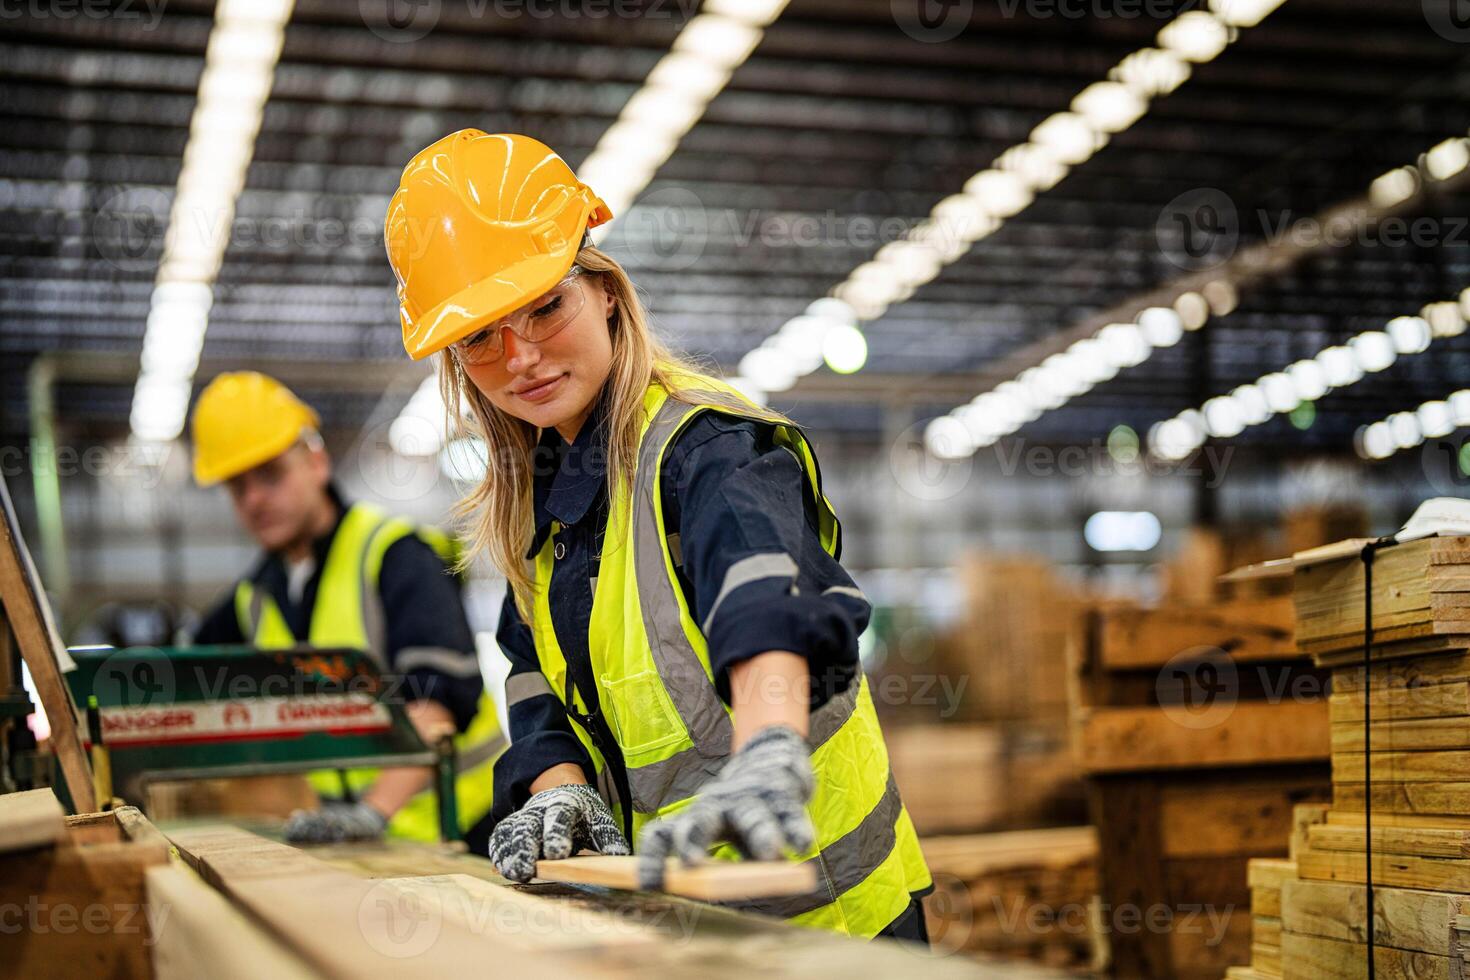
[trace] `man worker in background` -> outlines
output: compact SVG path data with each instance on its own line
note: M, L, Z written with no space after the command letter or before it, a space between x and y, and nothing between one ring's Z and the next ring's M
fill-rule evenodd
M277 381L256 372L238 372L218 375L199 396L192 422L195 479L202 487L225 482L239 521L264 550L256 566L205 619L194 639L197 644L244 644L277 649L303 644L364 649L382 673L401 677L408 716L426 742L448 729L458 732L459 775L456 784L460 825L476 854L491 828L477 826L491 809L493 761L504 743L492 703L486 696L453 562L453 542L439 531L386 514L369 503L347 503L332 480L331 462L320 437L318 414ZM369 839L387 834L425 841L438 840L437 808L427 767L313 772L309 779L325 803L318 811L295 811L286 825L287 840L303 843Z

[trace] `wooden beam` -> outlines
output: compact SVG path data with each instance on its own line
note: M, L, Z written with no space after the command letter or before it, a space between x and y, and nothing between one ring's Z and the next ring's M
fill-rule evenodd
M1381 778L1386 783L1432 782L1450 781L1470 774L1470 751L1441 751L1371 752L1372 782L1376 785ZM1346 782L1364 782L1366 769L1362 753L1333 754L1332 760L1334 779Z
M1470 829L1460 828L1375 826L1372 833L1373 849L1376 852L1434 857L1470 858ZM1324 824L1309 828L1308 837L1311 847L1319 850L1364 852L1367 838L1366 828Z
M1407 888L1374 887L1375 943L1407 950L1449 955L1451 930L1469 900L1462 896ZM1286 932L1356 943L1366 943L1365 886L1308 880L1294 880L1283 884L1283 926Z
M49 742L60 763L63 778L76 811L82 813L97 811L90 764L83 747L76 708L62 675L73 663L60 639L52 613L24 540L4 479L0 477L0 508L3 512L3 523L0 527L0 597L51 728Z
M1389 778L1388 773L1375 768L1372 786L1372 803L1375 820L1395 814L1436 815L1458 815L1461 819L1470 812L1470 781L1406 781ZM1337 776L1333 784L1333 810L1362 813L1366 808L1365 786L1360 777L1356 782Z
M1420 685L1406 687L1372 688L1369 697L1372 713L1380 720L1457 717L1470 715L1470 682L1461 681L1444 684ZM1329 697L1331 720L1335 723L1362 723L1364 696L1361 690L1342 692L1334 691Z
M277 940L325 976L345 979L384 975L440 980L447 975L475 975L494 962L497 973L547 976L572 966L499 941L492 930L477 935L444 916L441 911L403 898L396 890L337 870L303 851L223 824L176 829L168 833L181 855L202 877L265 926Z
M1316 980L1361 980L1365 975L1368 951L1365 944L1343 942L1317 937L1283 933L1282 976L1309 978ZM1374 963L1379 980L1458 980L1460 972L1451 973L1450 957L1426 953L1406 951L1384 946L1374 946Z
M53 846L66 838L67 830L64 810L52 791L48 787L0 796L0 853Z
M1201 716L1184 707L1093 708L1081 710L1073 741L1081 768L1092 773L1287 763L1327 759L1330 751L1328 712L1326 702L1285 700L1278 703L1242 702L1223 707L1219 723L1203 724Z
M159 923L152 949L153 976L158 980L189 980L205 976L221 980L253 980L260 977L284 980L313 980L321 975L235 907L223 895L200 880L196 873L181 865L162 865L146 871L146 895Z
M809 863L771 861L711 862L697 867L685 867L674 859L668 859L662 892L712 902L811 894L817 889L818 880L815 866ZM536 877L545 880L632 890L638 890L638 857L632 856L589 855L557 860L542 860L537 863Z
M1374 885L1462 893L1470 892L1470 860L1462 859L1419 857L1375 852L1372 859ZM1302 879L1366 884L1365 857L1361 852L1337 852L1312 850L1298 857L1299 874Z
M1161 667L1187 651L1212 649L1226 652L1236 662L1300 658L1293 641L1295 614L1291 595L1276 597L1227 601L1205 606L1170 605L1149 609L1122 606L1101 610L1098 637L1099 660L1106 669L1132 669Z

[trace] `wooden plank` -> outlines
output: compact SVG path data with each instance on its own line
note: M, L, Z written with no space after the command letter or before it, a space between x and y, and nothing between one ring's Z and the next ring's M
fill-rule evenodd
M493 933L499 940L531 952L588 948L604 950L609 946L647 946L664 941L660 930L599 908L561 901L505 887L463 873L380 879L378 884L436 911L474 933Z
M1459 829L1470 828L1470 814L1427 814L1397 813L1379 810L1372 815L1374 824L1380 826L1442 828L1449 827ZM1362 811L1333 810L1329 813L1327 822L1337 826L1352 826L1361 827L1365 825L1365 815ZM1349 784L1360 789L1362 784Z
M1280 889L1286 881L1295 880L1297 873L1297 866L1294 860L1279 858L1257 858L1248 861L1248 885L1253 889Z
M1278 977L1282 975L1281 952L1280 947L1262 943L1252 943L1250 950L1251 961L1253 968L1267 976Z
M972 878L1014 868L1062 868L1095 859L1098 847L1096 828L1087 826L1041 829L988 834L958 835L920 838L920 842L927 864L962 878Z
M818 888L816 866L808 863L773 861L710 862L702 866L685 867L673 858L666 863L664 893L711 902L811 894ZM634 890L638 889L637 856L587 855L558 860L542 860L537 863L536 876L544 880Z
M1328 757L1330 746L1327 705L1322 702L1282 701L1278 703L1240 702L1223 709L1220 722L1206 725L1192 718L1188 709L1170 710L1158 707L1086 709L1080 713L1073 741L1082 769L1096 773L1213 766L1231 766L1313 761Z
M1366 975L1367 945L1289 933L1283 934L1282 957L1282 974L1287 977L1317 980L1361 980ZM1451 973L1449 957L1417 952L1410 952L1378 945L1374 950L1374 963L1379 980L1457 980L1459 973Z
M1369 698L1372 713L1380 720L1392 720L1470 715L1470 682L1457 682L1448 684L1420 685L1409 687L1371 688ZM1361 691L1334 692L1329 697L1331 719L1333 723L1362 723L1364 696Z
M544 975L581 966L572 972L597 973L583 961L558 960L474 934L438 913L402 899L397 890L343 873L302 851L223 824L174 829L168 833L181 855L210 883L266 927L275 938L325 976L342 979L382 975L441 979L448 973L474 975L493 962L497 972Z
M502 879L484 858L411 842L391 841L323 846L306 853L256 837L241 849L242 856L264 844L305 858L355 882L358 891L327 896L320 885L282 861L284 877L258 879L248 874L229 889L265 901L265 887L274 887L294 909L308 905L295 894L308 887L313 897L334 898L325 914L305 913L316 934L314 947L347 939L373 953L384 942L376 924L380 912L389 915L388 953L379 958L379 971L358 976L448 976L455 965L438 958L450 935L473 934L476 961L468 975L518 975L520 968L534 968L536 977L609 977L644 980L651 976L695 976L734 980L752 975L810 980L877 980L908 975L914 968L913 953L899 944L863 942L818 929L795 928L780 920L656 893L630 892L544 882L517 886ZM550 924L536 914L526 918L499 912L504 903L481 907L473 894L468 909L452 899L404 894L402 878L463 874L511 894L504 901L517 902L520 894L555 902L563 911ZM984 958L983 975L1001 980L1064 980L1073 974ZM925 957L922 966L926 980L979 976L970 957ZM586 938L537 953L519 947L558 930L581 930ZM656 931L660 943L624 942L616 934L600 945L592 940L619 931L605 917L630 929ZM187 831L164 828L196 853L181 847L185 857L197 861L205 847L187 839ZM442 925L430 948L419 951L432 937L417 932L416 922ZM530 937L504 934L524 920ZM211 846L231 850L229 839L217 839ZM362 923L358 923L358 902L367 902ZM338 907L344 900L352 903L346 914ZM291 910L269 911L285 919Z
M61 675L73 665L56 628L50 608L21 532L5 481L0 476L0 511L4 511L0 528L0 598L50 725L49 743L58 760L71 799L77 812L93 812L99 809L94 793L90 763L83 747L76 707Z
M1452 924L1466 901L1465 897L1436 892L1404 888L1374 887L1375 943L1411 951L1449 955ZM1306 880L1296 880L1283 885L1283 927L1286 932L1356 943L1366 943L1365 886Z
M48 787L0 796L0 853L52 846L66 838L67 828L64 810L52 791Z
M1233 855L1269 855L1281 853L1292 834L1294 808L1303 800L1323 797L1321 789L1304 785L1300 778L1264 779L1255 783L1234 778L1204 785L1197 781L1164 784L1161 793L1163 852L1166 857ZM1209 819L1201 819L1201 814L1209 814Z
M1375 826L1372 833L1373 849L1384 853L1453 858L1470 857L1470 829ZM1366 828L1335 825L1322 825L1309 828L1308 834L1311 847L1323 850L1364 852L1367 838Z
M1237 662L1296 658L1300 656L1293 641L1295 611L1290 595L1267 598L1214 603L1208 606L1172 605L1155 608L1116 607L1104 611L1100 618L1098 637L1099 661L1107 669L1137 669L1163 666L1182 653L1203 649L1223 651Z
M1307 834L1310 827L1327 821L1330 813L1330 804L1318 802L1297 804L1293 811L1293 825L1289 845L1289 856L1294 860L1297 854L1307 846Z
M147 897L154 921L160 924L153 939L152 962L155 980L192 980L201 976L217 980L254 980L261 977L284 980L312 980L322 976L232 905L223 895L200 880L194 872L177 865L162 865L148 869L146 876Z
M1226 980L1267 980L1269 975L1264 973L1258 972L1253 967L1231 966L1226 969L1225 976Z
M1251 888L1251 910L1253 915L1278 917L1282 915L1281 892L1279 888Z
M1252 931L1253 943L1260 943L1279 948L1283 926L1281 918L1268 916L1252 916Z
M1384 659L1434 650L1464 649L1467 644L1466 637L1470 632L1470 621L1428 620L1406 621L1409 614L1384 618L1389 621L1375 626L1373 657ZM1363 641L1361 627L1343 634L1313 639L1298 639L1298 647L1324 664L1347 666L1361 661ZM1346 656L1328 659L1330 654L1342 654ZM1427 616L1427 611L1416 615ZM1379 618L1375 610L1375 621Z
M1470 892L1470 860L1420 857L1375 852L1373 856L1373 878L1375 885L1458 893ZM1309 851L1298 859L1299 876L1303 879L1361 884L1366 882L1365 857L1362 853L1319 851Z
M1470 653L1454 651L1449 653L1427 654L1407 659L1397 659L1381 662L1375 661L1370 664L1369 675L1372 688L1399 687L1410 687L1470 681ZM1364 673L1360 662L1352 666L1340 668L1332 672L1332 689L1335 694L1362 690Z
M1385 642L1385 638L1376 634L1370 666L1385 665L1402 662L1406 659L1438 654L1462 654L1470 649L1470 635L1456 634L1403 639L1392 643ZM1315 645L1299 644L1304 652L1310 655L1316 665L1337 670L1361 667L1363 656L1362 637L1358 636L1351 642L1336 639L1332 643Z
M1470 775L1470 751L1447 750L1443 751L1371 752L1372 779L1376 783L1380 778L1386 782L1402 782L1451 781ZM1366 765L1361 752L1334 754L1332 758L1334 778L1346 782L1365 782Z
M1453 781L1445 782L1406 782L1388 779L1386 773L1375 770L1373 774L1373 815L1376 820L1381 813L1470 815L1470 782ZM1332 782L1332 809L1361 813L1365 810L1364 784L1360 778L1356 783L1340 778Z
M1371 725L1371 744L1374 750L1399 751L1414 751L1470 749L1470 716L1462 717L1398 719L1385 721L1373 721ZM1334 723L1331 729L1331 745L1334 753L1361 752L1365 747L1364 727L1360 717L1357 721Z

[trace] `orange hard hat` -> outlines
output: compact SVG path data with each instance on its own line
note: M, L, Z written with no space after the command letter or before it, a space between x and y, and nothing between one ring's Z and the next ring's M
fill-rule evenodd
M405 168L399 186L389 204L385 225L386 250L398 282L399 309L405 349L412 359L421 359L475 332L485 324L510 313L555 286L569 271L586 230L611 219L611 211L551 148L530 137L465 129L444 137L418 153Z

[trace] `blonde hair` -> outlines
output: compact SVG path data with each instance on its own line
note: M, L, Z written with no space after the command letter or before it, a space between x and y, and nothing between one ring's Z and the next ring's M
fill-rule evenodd
M465 564L484 553L507 579L522 618L529 623L533 580L523 556L534 531L533 489L539 428L496 407L471 381L448 349L440 354L440 385L454 435L483 439L488 459L484 479L456 505L456 514L468 528ZM692 404L697 400L689 393L706 374L695 363L671 351L653 333L647 313L627 272L610 256L592 245L583 245L574 262L588 273L597 273L616 303L609 324L612 343L611 371L599 396L606 399L607 407L602 423L606 431L608 496L612 501L621 488L631 487L644 419L643 403L647 387L656 381L672 398ZM752 409L754 414L773 422L790 424L779 412Z

